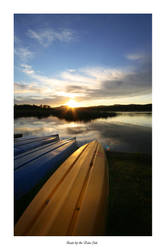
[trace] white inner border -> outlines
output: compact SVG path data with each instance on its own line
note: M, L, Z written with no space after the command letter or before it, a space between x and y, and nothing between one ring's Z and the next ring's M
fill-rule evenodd
M0 220L1 222L0 231L2 249L57 249L61 249L65 248L72 249L78 248L116 249L138 250L143 249L165 249L166 245L165 237L166 213L165 191L166 189L165 185L166 167L164 156L165 156L164 148L165 136L165 121L164 117L165 113L165 79L164 74L166 70L163 54L164 56L166 42L165 27L165 10L164 1L141 0L137 1L127 0L105 1L107 0L97 1L92 1L86 0L82 1L74 0L67 1L63 0L59 1L37 1L31 0L27 1L15 0L7 0L1 3L1 13L0 17L1 33L1 52L0 56L1 62L1 99L1 109L2 113L1 128L1 133L2 139L0 144L1 154L1 193ZM153 236L151 237L14 237L13 232L13 148L13 13L153 13ZM66 240L75 241L86 240L99 242L94 246L84 245L67 245Z

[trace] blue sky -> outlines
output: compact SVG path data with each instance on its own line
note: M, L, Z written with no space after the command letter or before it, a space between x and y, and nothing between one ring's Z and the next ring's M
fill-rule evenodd
M53 106L57 106L65 104L72 99L76 101L78 106L104 105L136 103L151 103L151 89L152 31L151 14L80 14L14 14L14 65L15 103L46 104Z

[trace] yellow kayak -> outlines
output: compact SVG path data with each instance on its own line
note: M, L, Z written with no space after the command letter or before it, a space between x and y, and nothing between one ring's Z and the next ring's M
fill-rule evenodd
M106 219L108 202L109 186L109 182L107 161L103 147L97 142L97 141L93 141L81 147L72 154L56 171L48 180L37 194L18 221L15 227L15 235L44 236L91 236L104 235L105 233Z

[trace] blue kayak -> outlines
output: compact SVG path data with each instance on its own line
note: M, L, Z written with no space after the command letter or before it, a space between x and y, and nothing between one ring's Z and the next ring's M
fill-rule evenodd
M65 140L57 141L37 148L27 152L21 154L15 158L14 167L15 168L14 175L14 200L18 200L32 190L36 185L40 183L41 180L51 172L55 171L65 159L69 157L78 147L75 138Z
M36 148L42 145L48 144L49 143L54 142L59 140L59 135L57 134L55 135L45 136L41 137L21 138L15 139L14 146L14 155L15 157L18 156L18 155L28 151L29 150Z

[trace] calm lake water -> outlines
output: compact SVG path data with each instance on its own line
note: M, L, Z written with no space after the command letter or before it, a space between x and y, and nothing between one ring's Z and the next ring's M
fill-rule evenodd
M122 114L120 111L116 117L112 117L105 119L97 119L90 122L70 122L51 116L47 118L43 118L39 119L35 117L17 118L14 122L14 133L21 133L25 136L32 136L30 135L38 136L45 135L58 134L62 140L63 138L76 137L78 142L79 146L83 145L83 144L96 139L103 145L106 150L124 152L136 152L147 153L151 154L152 140L152 115L149 113L123 112Z

